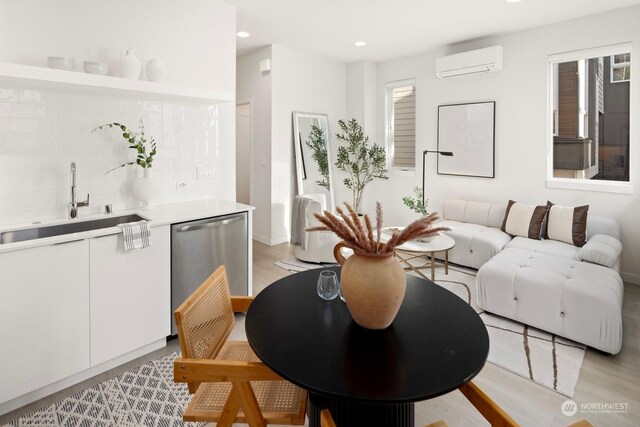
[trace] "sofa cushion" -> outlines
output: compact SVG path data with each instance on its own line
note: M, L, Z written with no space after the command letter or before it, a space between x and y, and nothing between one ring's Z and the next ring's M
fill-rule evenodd
M582 260L613 268L618 264L619 258L622 251L622 245L620 241L613 237L602 234L598 234L590 238L588 242L578 251L577 256Z
M547 206L537 206L524 204L509 200L501 230L513 236L520 236L539 240L541 235L541 227L546 215L547 210Z
M578 259L578 253L579 249L576 246L553 240L536 240L520 237L516 237L504 246L506 248L511 248L525 250L531 253L537 253L554 256L559 258L575 260Z
M545 238L565 242L580 247L584 246L586 242L586 231L587 217L589 206L570 207L554 205L553 203L548 201L547 205L549 209Z
M610 268L548 254L534 253L528 250L509 247L499 253L478 270L477 285L478 306L486 310L614 354L620 351L622 343L622 319L621 312L623 293L623 283L619 275Z
M457 221L443 220L434 225L448 227L452 230L444 232L455 240L455 246L449 252L448 256L450 262L475 268L479 268L490 259L502 250L507 243L511 240L511 236L494 227L487 227L482 225Z
M443 219L467 223L479 224L484 226L500 228L502 224L505 215L506 205L502 204L491 204L482 202L478 202L450 199L444 202L442 212Z

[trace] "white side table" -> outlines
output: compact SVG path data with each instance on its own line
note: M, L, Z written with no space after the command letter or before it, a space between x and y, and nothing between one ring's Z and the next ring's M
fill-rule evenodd
M429 279L419 270L430 268L431 272L431 281L435 280L435 268L438 266L434 256L436 252L444 252L444 261L443 266L445 270L445 274L448 274L448 251L455 246L455 241L449 236L444 234L440 234L427 241L421 241L413 240L405 243L395 248L394 253L396 257L400 262L405 264L405 271L411 270L415 272L424 279ZM382 230L381 240L385 242L389 240L393 230L402 230L403 227L387 227ZM419 258L425 258L424 263L417 265L410 264L410 261Z

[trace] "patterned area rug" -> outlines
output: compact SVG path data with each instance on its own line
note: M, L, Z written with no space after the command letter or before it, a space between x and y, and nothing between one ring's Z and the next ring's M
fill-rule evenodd
M586 350L585 346L511 320L483 312L476 304L475 270L451 265L447 276L441 268L436 270L436 283L452 292L467 302L477 311L487 327L490 340L490 350L488 361L493 364L566 396L573 397ZM294 258L280 261L275 264L291 272L303 271L313 268L321 268L323 265L304 263ZM422 271L428 276L429 270ZM296 269L286 267L295 265Z
M335 263L310 263L302 261L294 257L290 257L277 262L274 264L277 266L292 273L304 271L311 269L324 268L338 265Z
M79 392L51 405L15 420L3 426L76 427L107 427L122 426L177 427L185 425L182 420L182 413L190 398L186 384L177 384L173 382L173 360L178 356L178 352L173 352L127 371L111 379ZM203 423L188 423L189 426L203 425Z

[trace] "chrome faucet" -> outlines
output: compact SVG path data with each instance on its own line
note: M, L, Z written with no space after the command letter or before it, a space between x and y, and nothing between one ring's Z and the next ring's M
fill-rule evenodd
M75 162L71 162L71 201L68 206L69 206L69 219L78 219L78 207L82 207L89 206L90 195L88 193L86 201L82 202L76 202L76 166Z

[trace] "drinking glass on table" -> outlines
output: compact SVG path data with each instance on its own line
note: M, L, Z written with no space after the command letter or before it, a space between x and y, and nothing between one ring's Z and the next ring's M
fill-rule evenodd
M317 292L319 296L325 300L331 300L335 299L338 295L339 289L339 284L336 272L327 270L325 270L320 272L317 284Z

